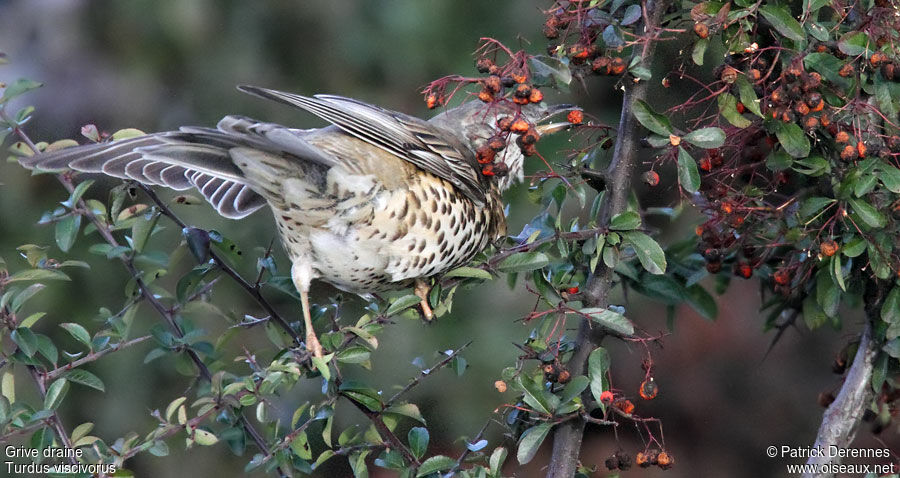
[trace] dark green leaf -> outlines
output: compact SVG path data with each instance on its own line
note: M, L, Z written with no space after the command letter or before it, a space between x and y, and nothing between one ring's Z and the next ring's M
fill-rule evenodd
M371 353L366 347L359 345L355 345L342 350L336 354L336 358L339 362L346 363L353 363L357 364L366 362L370 359Z
M776 130L776 136L785 151L793 157L798 158L804 158L808 156L811 148L809 139L801 127L795 123L778 123Z
M61 323L60 327L64 328L70 335L78 341L85 345L86 347L91 348L91 337L88 331L84 327L79 324L75 323Z
M526 464L532 460L551 429L552 425L549 423L541 423L524 431L521 436L518 444L517 459L520 464Z
M424 455L428 447L430 435L427 429L423 427L412 427L408 433L408 441L413 455L418 459Z
M10 337L13 341L26 356L32 357L38 349L38 340L34 333L29 328L19 327L11 332Z
M640 4L632 4L627 7L623 16L623 18L620 24L624 26L630 25L636 22L641 18L642 10Z
M887 221L885 216L873 206L864 200L851 198L849 202L853 209L853 210L866 225L873 228L881 228L885 226Z
M832 198L813 196L815 197L810 197L804 200L798 211L798 215L805 220L810 218L817 214L827 206L837 201Z
M662 136L667 137L672 134L671 125L669 119L665 116L655 112L648 104L641 100L638 100L633 103L632 109L636 119L647 129Z
M804 29L796 19L792 17L789 11L783 7L772 4L764 4L759 9L759 13L780 33L784 36L790 39L798 42L804 40L806 35Z
M69 388L68 381L64 378L60 378L53 382L47 389L44 401L44 408L48 410L54 410L59 406L66 394Z
M626 211L616 215L611 219L609 227L612 230L630 230L637 229L641 224L641 219L639 214L634 211Z
M892 324L900 322L900 286L895 285L888 294L881 308L880 315L882 320L887 323Z
M887 162L882 161L879 165L880 174L878 174L878 177L886 188L893 193L900 193L900 170Z
M725 140L725 134L723 130L717 127L706 127L691 132L684 135L682 139L696 146L707 149L717 148L723 145Z
M700 177L696 162L685 149L679 146L677 166L679 181L682 187L689 193L694 193L698 191L700 186Z
M739 75L735 83L738 88L741 103L751 112L759 117L763 117L761 111L758 97L753 87L744 75Z
M842 36L838 41L838 49L845 54L852 57L863 55L867 58L872 54L875 48L874 42L872 42L867 34L860 31L853 31Z
M55 223L55 236L56 242L60 250L67 253L70 250L74 243L80 228L81 220L81 216L73 214L65 217Z

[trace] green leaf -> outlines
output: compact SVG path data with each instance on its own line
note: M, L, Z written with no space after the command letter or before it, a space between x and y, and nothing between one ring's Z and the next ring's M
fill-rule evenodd
M296 456L303 460L312 460L312 450L309 444L308 434L305 431L298 434L291 442L290 447Z
M795 123L783 123L779 122L776 131L776 136L785 151L793 157L798 158L804 158L808 156L811 148L809 139L801 127Z
M410 294L397 298L386 311L386 315L390 316L401 312L420 303L422 299L414 294Z
M805 220L810 218L816 215L827 206L837 201L833 198L813 196L815 197L810 197L804 200L799 209L798 212L799 217Z
M81 222L81 216L73 214L65 217L55 223L55 236L56 242L60 250L64 252L68 252L74 244L76 238L80 228Z
M659 135L667 137L672 134L671 123L667 117L654 111L648 104L641 100L638 100L633 103L632 107L635 118L647 129Z
M842 36L838 41L838 49L845 54L852 57L863 55L867 58L874 52L875 46L868 35L860 31L853 31Z
M426 423L418 406L411 403L400 403L391 406L384 410L384 414L393 414L405 416L424 424Z
M667 265L665 254L657 242L648 235L638 231L630 231L622 233L626 242L630 243L643 267L652 274L662 274L665 272Z
M366 347L359 345L355 345L342 350L338 352L336 358L339 362L346 363L352 363L357 364L366 362L370 359L371 353Z
M82 369L73 369L65 375L66 379L72 382L95 389L101 392L105 392L105 387L101 379L92 373Z
M66 274L58 270L44 269L32 269L20 271L8 277L5 282L9 283L19 281L32 281L55 280L71 280Z
M699 284L694 284L686 289L687 296L686 301L698 314L708 320L715 320L718 314L717 303L711 294Z
M706 127L691 132L684 135L682 139L696 146L707 149L717 148L723 145L726 138L723 129L716 127Z
M839 71L845 62L828 53L809 53L803 58L805 69L816 71L821 74L824 79L835 85L840 89L845 90L854 82L850 79L840 76Z
M641 17L642 12L641 5L637 4L632 4L627 7L620 23L621 25L625 26L629 25L638 21Z
M3 104L14 98L19 96L31 90L41 87L44 84L31 80L22 78L17 80L5 88L3 95L0 98L0 104Z
M705 53L709 44L709 38L703 38L696 41L692 50L692 60L696 65L701 66L704 64L704 59Z
M821 267L816 275L816 301L821 307L826 316L833 318L836 317L840 303L841 294L839 289L831 278L830 272Z
M69 388L68 381L64 378L60 378L53 382L47 389L44 401L44 409L50 410L54 410L59 406L66 394Z
M766 4L759 7L759 13L780 33L784 36L790 39L798 42L805 39L805 31L799 22L793 18L788 10L782 7L771 4Z
M745 128L751 125L751 121L745 118L742 114L737 111L737 99L729 93L723 93L717 96L717 102L720 114L731 124L739 128Z
M679 146L677 166L679 181L682 187L689 193L694 193L698 191L700 186L700 177L696 162L684 148Z
M739 75L735 83L738 88L741 103L751 112L759 117L763 117L761 112L759 99L753 87L744 75Z
M881 308L880 315L883 321L889 324L894 324L900 322L900 286L895 285L888 294Z
M502 260L498 266L498 270L505 272L520 272L543 268L550 262L549 258L542 252L531 251L529 252L523 252L512 255Z
M873 206L864 200L851 198L849 202L853 209L853 210L866 225L873 228L881 228L885 226L887 222L887 218Z
M61 323L60 327L64 328L72 337L83 344L90 349L92 346L91 341L91 337L89 333L84 327L79 324L75 323Z
M490 469L492 475L499 476L500 470L507 457L508 453L507 449L504 447L497 447L491 455L489 462Z
M629 336L633 335L634 331L633 325L624 315L606 308L584 308L579 310L579 313L587 316L593 321L609 329L625 336Z
M456 465L456 460L446 456L438 455L429 458L422 463L417 472L416 477L419 478L426 476L433 473L449 470Z
M474 278L486 280L492 280L493 276L487 271L479 268L463 266L449 271L442 276L445 278L452 278L456 277L469 278Z
M894 193L900 193L900 170L887 162L881 161L879 167L880 174L878 176L885 188Z
M543 442L547 436L552 427L551 423L541 423L524 431L519 440L517 454L517 459L520 464L526 464L532 460Z
M38 349L38 340L34 333L28 328L19 327L11 332L10 337L13 341L26 356L32 357Z
M613 230L632 230L640 227L641 223L640 215L634 211L626 211L616 215L610 220L609 228Z
M423 427L412 427L408 433L408 441L410 446L410 450L417 459L421 458L426 452L429 442L430 436L428 430Z
M609 389L609 384L607 375L610 365L610 358L606 349L602 347L598 347L593 350L589 356L588 365L588 375L590 379L590 387L593 398L602 407L604 406L600 400L600 397L603 392Z
M215 444L219 441L215 434L206 430L198 428L194 430L193 436L194 442L202 446L210 446Z

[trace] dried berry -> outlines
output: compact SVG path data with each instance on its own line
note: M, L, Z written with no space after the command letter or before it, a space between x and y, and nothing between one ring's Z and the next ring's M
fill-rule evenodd
M667 469L671 468L674 464L674 459L671 455L664 451L661 451L657 456L656 465L661 469Z
M824 256L829 257L833 256L839 249L839 245L833 240L828 240L821 243L820 246L820 251Z
M878 68L880 65L888 60L887 56L881 52L875 52L870 56L869 61L872 67Z
M519 118L511 123L509 130L514 133L521 134L525 133L532 127L529 122L522 118Z
M429 109L433 109L442 103L440 99L437 94L433 93L429 93L426 97L426 105Z
M848 77L854 74L854 68L852 64L851 63L847 63L842 66L838 72L839 76L844 77Z
M819 123L819 119L813 116L810 116L804 119L803 126L807 131L811 131L818 127Z
M641 383L639 390L639 395L645 400L651 400L657 396L659 390L658 386L652 377Z
M830 405L835 401L835 397L833 393L827 392L820 392L817 398L817 404L823 408L827 408Z
M605 56L601 56L594 59L591 66L592 71L598 74L610 74L610 67L611 59Z
M851 161L857 158L857 149L852 145L847 144L843 149L840 154L840 158L845 161Z
M791 280L790 273L785 269L779 269L773 274L773 278L776 284L780 285L785 286L789 284Z
M497 119L497 128L504 132L509 131L513 122L513 118L509 116L505 116ZM526 128L527 131L527 125Z
M709 27L704 23L696 23L693 28L694 31L697 36L702 39L706 39L709 35Z
M849 134L845 131L839 131L835 137L835 141L838 143L845 143L849 141Z
M481 73L487 73L494 64L492 60L483 57L476 60L476 66L477 70Z
M498 93L502 90L502 84L499 76L495 75L491 75L484 79L483 80L484 90L489 92L493 94Z
M716 274L720 272L722 268L722 262L720 261L714 261L710 262L706 262L706 270L711 274Z
M476 159L478 163L483 164L491 163L494 159L496 152L486 144L476 149Z
M889 62L882 65L881 69L882 75L886 80L894 81L896 77L900 77L900 75L897 75L895 71L895 67L894 63Z
M610 66L610 70L609 70L612 75L619 75L623 74L626 69L626 65L624 59L620 57L616 57L611 60Z
M544 98L543 94L539 89L535 88L533 88L528 98L531 103L539 103L544 100L542 99Z
M492 93L486 90L483 90L479 92L478 97L480 101L487 103L492 102L494 98Z
M733 67L729 66L725 66L721 74L720 79L727 84L732 84L737 79L738 75L738 70Z
M502 151L506 147L507 143L503 137L494 135L488 140L487 144L489 148L496 152Z

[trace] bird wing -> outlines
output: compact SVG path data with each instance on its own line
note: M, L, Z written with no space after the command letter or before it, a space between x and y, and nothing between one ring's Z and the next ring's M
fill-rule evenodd
M334 124L344 132L409 162L422 169L450 182L461 192L478 205L483 205L486 192L477 163L471 150L446 132L423 120L345 97L330 95L318 95L310 97L274 90L250 86L238 86L240 90L254 95L300 108Z
M269 123L261 123L245 117L226 116L216 128L184 127L177 131L151 134L112 142L91 144L39 154L19 160L24 167L49 171L72 169L85 172L102 173L118 178L134 180L149 185L159 185L178 190L184 190L195 187L222 216L233 219L245 217L266 204L265 199L256 192L243 173L233 162L230 153L233 148L251 148L289 159L297 159L332 166L334 161L303 140L295 130Z

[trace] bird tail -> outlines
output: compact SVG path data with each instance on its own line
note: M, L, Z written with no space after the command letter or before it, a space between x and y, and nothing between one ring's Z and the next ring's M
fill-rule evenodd
M240 145L239 139L217 129L184 127L177 131L151 134L105 143L90 144L37 154L31 157L20 159L20 164L29 169L53 172L73 170L91 173L101 173L118 178L137 181L144 184L164 186L176 190L184 190L194 187L225 217L236 219L244 217L266 204L265 200L250 187L240 169L232 163L229 149Z

